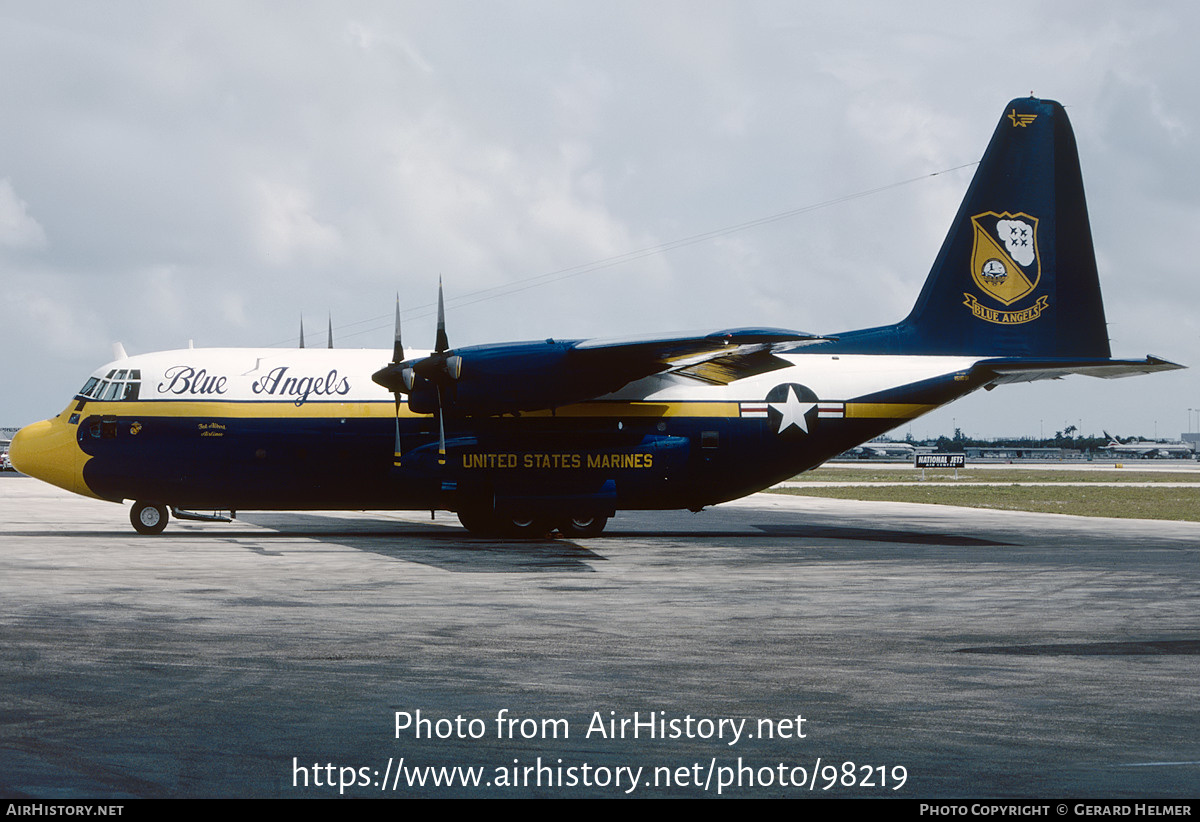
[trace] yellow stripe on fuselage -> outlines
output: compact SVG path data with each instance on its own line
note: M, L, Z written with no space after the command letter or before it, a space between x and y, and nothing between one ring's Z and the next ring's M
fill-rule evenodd
M392 418L396 413L395 403L390 401L362 402L308 402L298 406L292 401L223 401L160 400L156 401L88 402L81 413L85 415L112 415L124 417L213 418L249 419L262 418L334 419L341 418ZM736 418L740 416L739 401L593 401L574 404L553 410L548 409L523 413L526 417L604 418L619 417L652 418L682 417L689 418ZM912 419L939 407L932 404L846 402L844 416L848 419ZM403 403L399 415L405 419L432 416L414 413Z
M554 410L544 410L530 413L529 416L588 417L613 417L617 416L638 417L693 417L720 418L739 417L740 407L738 402L675 401L671 402L632 402L622 401L604 402L581 402Z
M123 417L167 417L247 419L254 418L392 418L397 412L393 401L363 402L308 402L298 406L294 402L161 400L154 401L88 402L81 415L113 415ZM643 402L614 401L580 403L553 410L543 410L522 414L531 417L738 417L740 405L736 402ZM413 412L402 403L399 416L407 418L430 417Z
M940 406L931 404L893 403L863 403L847 402L845 406L845 417L860 419L911 419L933 410Z

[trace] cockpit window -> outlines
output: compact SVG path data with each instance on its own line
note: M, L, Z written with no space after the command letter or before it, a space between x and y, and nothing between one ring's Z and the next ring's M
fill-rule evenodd
M90 377L77 396L84 399L91 399L99 401L114 401L137 400L139 396L141 376L139 369L128 369L118 370L114 369L109 371L105 378Z

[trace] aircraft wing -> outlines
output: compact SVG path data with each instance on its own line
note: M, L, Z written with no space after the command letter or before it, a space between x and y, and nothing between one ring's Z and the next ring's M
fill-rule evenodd
M989 371L994 374L993 385L1049 379L1059 379L1072 373L1109 379L1163 371L1182 369L1186 367L1148 354L1144 360L1122 360L1102 358L1083 358L1079 359L1059 358L1034 359L1028 358L995 358L982 360L975 364L973 370Z
M572 347L571 359L584 369L603 368L629 376L625 383L656 373L670 372L711 384L727 384L736 380L790 366L789 362L776 356L775 352L784 351L833 338L802 332L771 328L740 328L667 336L594 339L581 341Z
M674 335L649 335L581 340L573 345L575 351L613 351L651 357L665 362L704 352L726 350L730 346L754 345L785 346L790 347L794 344L805 344L833 339L829 337L804 332L773 328L738 328L713 331L687 332Z

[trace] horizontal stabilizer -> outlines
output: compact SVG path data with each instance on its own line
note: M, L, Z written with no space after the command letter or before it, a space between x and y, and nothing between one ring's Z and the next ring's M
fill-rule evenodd
M1185 366L1149 355L1144 360L1094 358L1073 359L1067 358L1028 359L1020 358L996 358L979 361L972 369L977 372L990 372L996 376L989 384L994 385L1050 379L1055 379L1074 374L1110 379L1186 368Z

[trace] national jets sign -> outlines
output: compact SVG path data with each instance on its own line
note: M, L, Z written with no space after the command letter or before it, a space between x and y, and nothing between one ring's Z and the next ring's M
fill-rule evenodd
M965 466L965 454L961 453L953 454L920 454L915 456L914 468L957 468Z

